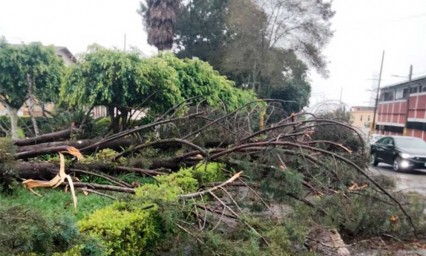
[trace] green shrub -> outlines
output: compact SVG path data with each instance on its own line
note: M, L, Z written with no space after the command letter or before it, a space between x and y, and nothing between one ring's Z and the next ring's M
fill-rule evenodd
M80 221L78 224L81 231L100 239L107 249L107 255L140 255L146 250L147 246L159 238L158 225L155 216L157 208L145 209L129 208L127 203L118 203L96 211L87 219Z
M225 177L222 170L223 165L219 163L213 162L207 164L201 163L190 169L192 174L195 179L197 179L200 184L202 184L210 182L216 182L223 181Z
M34 253L44 255L49 255L55 252L62 252L69 249L77 241L80 236L74 220L66 216L57 216L54 218L45 218L38 212L31 209L18 206L8 208L0 208L0 248L5 255L14 255L22 253Z

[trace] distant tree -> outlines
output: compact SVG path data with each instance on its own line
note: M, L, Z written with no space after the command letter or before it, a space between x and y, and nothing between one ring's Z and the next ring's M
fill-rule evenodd
M229 37L227 32L226 17L229 0L192 0L186 5L181 5L178 14L179 19L177 20L176 27L176 47L177 55L181 58L191 57L196 56L202 60L207 61L216 68L219 68L223 54L222 47L225 47L228 43Z
M323 49L333 35L331 28L331 19L335 13L331 8L331 1L323 0L308 0L304 1L294 0L254 0L258 6L262 8L266 14L268 18L265 29L261 30L268 43L268 48L280 48L294 51L299 58L309 65L313 67L321 74L326 75L326 64L325 57L321 54Z
M320 1L267 0L227 0L223 1L215 0L192 0L185 5L181 5L176 28L176 46L177 55L181 57L190 57L197 56L213 65L219 71L236 82L237 86L242 86L250 88L258 95L265 98L274 97L289 98L283 95L291 91L293 96L301 85L300 92L307 93L300 98L292 99L297 102L291 109L299 105L299 110L306 104L309 97L310 89L309 83L306 79L308 68L313 67L321 74L326 75L326 62L321 51L332 35L330 27L330 20L334 13L331 9L331 4Z
M180 60L172 54L161 54L156 57L141 59L138 53L105 49L94 45L68 73L61 89L61 96L62 102L69 106L92 107L98 105L106 106L112 121L112 127L115 132L127 128L130 111L137 109L147 111L154 114L164 112L188 98L198 97L194 101L203 102L210 106L217 107L225 105L228 109L232 110L256 99L254 94L235 88L233 83L222 76L209 65L197 59Z
M143 22L147 31L148 35L148 43L155 46L160 51L164 50L168 50L172 49L173 43L174 32L176 20L176 13L180 4L180 0L146 0L146 3L141 2L138 12L143 18Z
M60 85L63 74L63 62L56 54L54 48L43 46L39 43L33 43L26 45L14 45L8 44L4 39L0 41L0 103L4 105L10 118L12 138L18 138L18 121L17 112L30 97L41 102L52 102L57 99Z

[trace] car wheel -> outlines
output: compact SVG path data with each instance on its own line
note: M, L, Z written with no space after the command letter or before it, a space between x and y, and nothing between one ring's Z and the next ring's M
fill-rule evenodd
M393 170L397 172L401 171L400 163L401 161L400 157L396 157L393 162Z
M376 153L372 153L371 155L370 162L373 166L377 166L379 162L377 159L377 157Z

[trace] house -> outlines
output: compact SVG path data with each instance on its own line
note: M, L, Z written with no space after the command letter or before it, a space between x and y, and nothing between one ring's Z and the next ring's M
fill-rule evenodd
M350 121L353 126L362 129L369 129L371 128L374 112L374 107L366 106L352 106L350 110Z
M409 82L404 82L381 88L379 100L377 107L376 129L376 133L388 135L405 135L418 137L426 140L426 76L422 76L414 79Z

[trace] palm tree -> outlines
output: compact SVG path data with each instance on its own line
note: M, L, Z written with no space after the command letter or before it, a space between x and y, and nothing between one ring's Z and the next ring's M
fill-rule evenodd
M181 0L146 0L146 4L142 3L138 12L142 16L144 24L148 34L148 43L155 46L159 51L166 50L170 50L173 45L174 28L176 21L176 14L178 10L179 6Z

